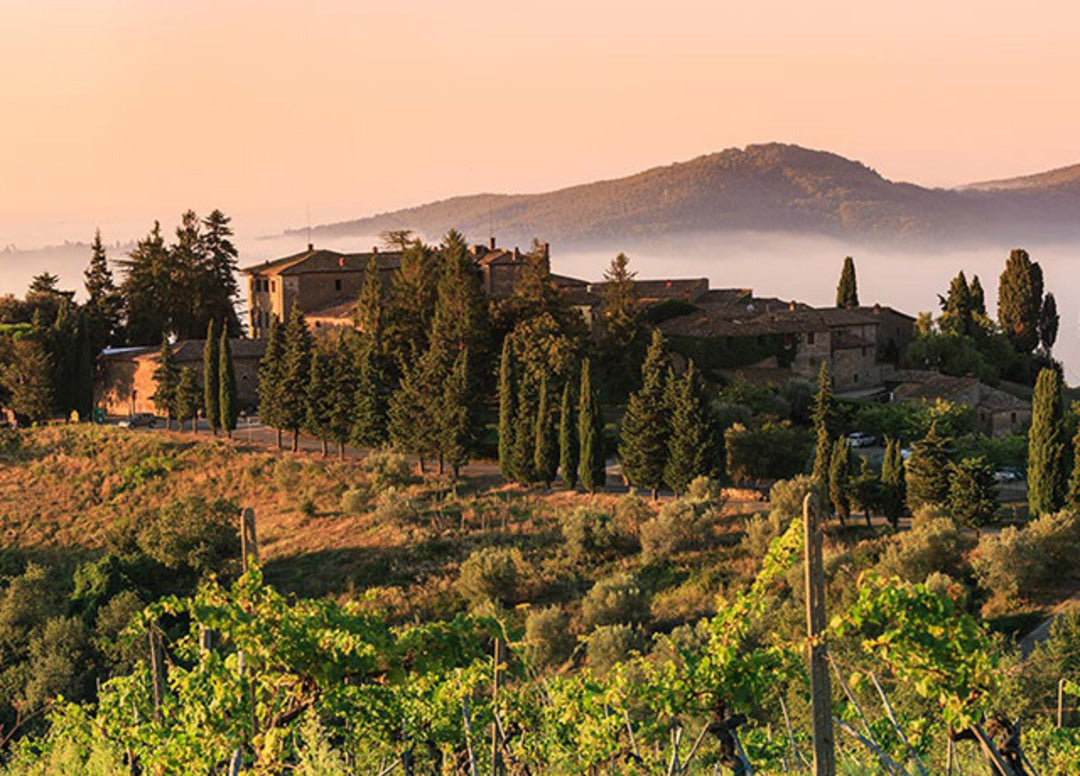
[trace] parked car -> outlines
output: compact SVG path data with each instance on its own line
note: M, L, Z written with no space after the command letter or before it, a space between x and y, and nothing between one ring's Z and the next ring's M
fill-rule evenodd
M118 426L124 428L133 428L144 427L153 428L156 424L156 417L149 413L136 413L118 422Z
M911 457L912 453L911 449L906 447L902 447L900 451L902 461L907 461Z
M994 481L1000 483L1017 482L1023 479L1022 473L1017 469L1009 467L997 469L994 473Z
M846 437L851 447L855 448L868 447L873 446L876 442L876 438L872 435L861 432L853 432Z

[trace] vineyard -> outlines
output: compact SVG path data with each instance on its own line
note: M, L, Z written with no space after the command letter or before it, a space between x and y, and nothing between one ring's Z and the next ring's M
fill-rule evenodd
M524 526L541 520L541 501L518 513L486 518L485 494L432 496L431 507L419 507L415 486L390 485L391 469L328 468L344 479L332 498L349 507L378 490L379 520L391 520L386 503L412 501L414 541L425 532L472 542L456 572L457 607L418 586L404 589L430 603L407 608L374 578L363 588L339 595L299 595L298 572L286 572L287 506L272 499L262 457L249 460L227 445L174 448L141 438L126 452L118 439L66 435L23 453L32 476L19 486L60 490L51 472L77 483L84 460L106 475L94 492L75 489L99 518L161 502L166 525L149 521L132 540L171 576L188 567L211 569L196 585L135 608L108 647L124 657L84 699L67 701L60 692L36 707L20 702L5 729L2 774L321 774L766 774L797 773L1046 776L1080 773L1080 728L1073 728L1080 675L1080 616L1065 615L1026 657L999 623L991 630L972 597L997 589L1010 564L987 565L1009 548L1024 547L1029 564L1036 548L1057 547L1062 559L1040 549L1040 566L1065 579L1073 563L1080 521L1063 514L977 541L948 532L945 518L923 517L898 536L862 528L850 541L814 513L798 514L809 490L799 481L774 488L770 516L747 521L719 507L717 491L697 483L684 500L643 511L635 545L617 530L601 500L560 513L561 534ZM643 587L670 602L665 580L687 558L748 570L710 586L715 608L706 616L642 609ZM596 582L582 601L556 605L559 583L511 597L523 565L562 567L574 559ZM221 491L262 506L237 521L237 507L202 507L225 523L174 507L171 488L191 479L193 467L207 474L205 495ZM16 606L37 576L12 577L7 575L0 601L0 655L15 655L9 633L27 609ZM108 594L79 571L71 601ZM300 524L307 534L353 518L328 515ZM59 635L46 627L30 640L31 656ZM201 540L190 544L180 533L193 520ZM57 669L61 654L22 670ZM329 497L312 496L315 512L328 512ZM1017 582L1026 596L1034 565ZM332 476L311 465L307 479ZM244 475L222 476L226 463ZM293 508L309 510L306 496Z

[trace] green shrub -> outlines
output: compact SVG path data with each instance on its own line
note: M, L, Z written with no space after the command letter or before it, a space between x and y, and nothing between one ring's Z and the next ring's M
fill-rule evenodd
M618 526L623 530L634 535L638 534L641 526L656 514L653 507L638 495L631 492L623 495L615 502L614 513Z
M310 496L305 496L301 501L299 507L301 513L305 516L310 518L316 516L318 512L315 500Z
M783 518L789 521L796 518L802 518L803 512L803 503L806 496L815 491L813 479L808 475L799 475L791 479L777 481L771 488L769 496L770 512L779 514Z
M121 481L115 492L121 492L138 489L146 484L149 480L163 476L173 470L174 461L163 456L152 456L143 460L125 467L121 473Z
M980 541L973 565L981 586L1006 600L1029 596L1037 587L1051 584L1062 575L1071 571L1080 548L1080 515L1062 511L1057 513L1044 515L1021 529L1009 526L996 535L985 535Z
M235 564L239 550L238 518L239 510L234 501L221 499L209 503L203 497L186 497L172 502L156 512L145 515L135 525L135 543L147 555L170 570L187 570L199 577L212 572L220 572Z
M532 665L538 668L553 667L563 664L570 657L575 645L575 638L570 629L570 623L568 615L558 605L530 610L525 620L525 638L527 645L527 656Z
M712 513L703 507L701 502L696 503L685 499L667 503L657 515L648 521L641 527L640 536L643 555L648 560L669 557L678 552L701 547L707 540L711 527L709 517Z
M758 514L747 520L745 527L745 535L740 543L740 548L751 558L760 559L764 558L773 540L786 531L791 522L791 518L784 516L780 510L774 510L766 514Z
M284 491L292 491L296 489L300 483L300 476L303 467L299 460L289 457L284 457L279 459L275 465L273 477L280 489Z
M522 560L519 550L489 547L474 551L462 564L456 584L456 589L473 607L480 607L491 604L506 605L519 601L520 571Z
M582 616L584 624L591 629L607 625L628 624L640 624L646 621L649 615L649 610L647 597L635 578L628 574L620 573L596 582L584 599L582 605Z
M619 535L613 517L608 511L584 504L561 516L560 525L568 553L574 560L579 561L599 556L611 551L617 546Z
M347 514L360 514L366 506L367 500L365 493L361 490L356 488L350 488L343 493L341 497L341 511Z
M604 673L610 670L617 664L626 660L635 652L639 652L644 648L646 640L643 633L639 628L623 624L613 624L599 627L588 637L586 651L589 665L595 673Z
M955 577L960 575L964 568L964 557L960 531L952 519L941 515L931 507L921 507L913 517L911 530L897 536L887 549L879 564L879 568L885 575L896 576L913 583L923 583L935 571Z
M370 477L373 489L377 494L389 489L398 489L410 484L413 480L412 470L405 455L391 449L380 449L369 453L363 460L362 468Z
M687 500L705 503L715 507L720 506L722 502L721 495L721 488L720 484L717 480L704 476L698 476L688 484L685 496Z

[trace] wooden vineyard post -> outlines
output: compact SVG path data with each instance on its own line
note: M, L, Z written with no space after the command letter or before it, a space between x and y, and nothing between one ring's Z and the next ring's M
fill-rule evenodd
M824 633L826 626L825 587L822 554L822 539L818 512L813 494L807 494L803 503L806 602L809 649L809 669L811 684L814 760L814 776L835 776L835 758L832 722L831 695L827 647L824 641Z
M495 719L492 724L492 751L491 758L492 776L497 776L504 772L501 748L501 732L497 717L498 717L497 701L507 657L505 644L501 638L496 638L493 653L493 667L492 706Z
M164 658L160 633L155 622L151 626L149 632L149 639L151 663L152 696L153 710L153 720L155 724L161 724L161 710L163 699L165 680Z
M1057 728L1062 728L1064 725L1064 711L1065 679L1061 678L1058 683L1057 706L1056 724Z
M241 514L240 527L242 568L244 572L248 571L250 562L253 561L258 562L258 544L256 532L255 515L253 508L245 508Z

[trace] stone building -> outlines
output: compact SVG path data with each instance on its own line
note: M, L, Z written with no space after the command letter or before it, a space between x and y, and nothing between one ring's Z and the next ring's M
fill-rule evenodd
M160 347L128 347L105 350L100 354L94 389L95 406L103 409L107 415L128 416L137 413L162 414L150 399L156 391L154 373L158 366ZM251 410L257 405L257 375L259 362L265 352L266 342L257 340L230 339L240 409ZM179 366L195 369L200 386L202 377L204 340L185 340L173 345L174 355Z
M1023 433L1030 426L1032 414L1030 403L999 389L984 384L974 377L956 377L925 370L903 370L895 372L890 381L892 387L890 398L897 402L933 402L939 400L970 406L974 411L981 430L986 434L995 437Z

